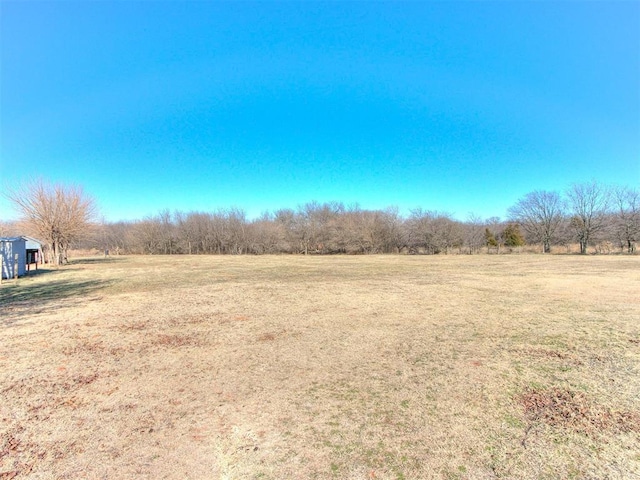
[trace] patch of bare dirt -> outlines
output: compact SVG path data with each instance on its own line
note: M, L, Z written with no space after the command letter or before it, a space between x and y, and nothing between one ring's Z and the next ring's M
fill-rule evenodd
M616 411L599 404L584 393L563 388L551 388L549 389L531 389L520 396L519 400L523 407L527 420L533 423L542 422L551 426L564 428L590 436L594 436L604 431L611 433L617 433L640 432L640 411Z

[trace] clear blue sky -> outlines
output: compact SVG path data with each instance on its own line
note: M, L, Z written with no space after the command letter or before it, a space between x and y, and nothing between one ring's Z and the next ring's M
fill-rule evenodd
M0 173L3 187L30 176L77 184L96 197L106 220L137 219L164 209L209 211L232 206L244 208L250 216L315 200L351 202L370 209L396 205L405 213L413 207L447 211L464 220L470 211L485 217L506 215L506 209L526 193L538 189L561 190L573 183L591 180L640 186L640 1L425 2L348 2L0 1L0 6L1 74ZM15 217L1 198L0 219Z

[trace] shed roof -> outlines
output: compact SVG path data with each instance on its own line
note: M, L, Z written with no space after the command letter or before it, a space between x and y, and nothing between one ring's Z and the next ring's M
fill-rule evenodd
M34 238L28 236L24 236L6 237L0 237L0 241L7 242L11 242L22 241L26 242L26 249L42 249L42 242Z

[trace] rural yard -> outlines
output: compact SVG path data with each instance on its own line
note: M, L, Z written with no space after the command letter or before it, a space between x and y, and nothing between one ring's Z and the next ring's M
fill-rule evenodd
M113 478L182 479L640 479L640 256L517 255L363 256L137 256L77 259L61 269L42 269L35 275L0 284L0 479L109 479Z

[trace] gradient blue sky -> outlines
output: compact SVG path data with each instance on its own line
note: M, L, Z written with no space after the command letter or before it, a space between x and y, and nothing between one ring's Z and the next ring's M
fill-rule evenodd
M447 211L463 220L470 211L484 217L505 216L507 208L533 189L564 190L570 183L590 180L640 186L640 2L533 2L346 2L0 1L0 6L1 73L0 174L3 186L32 176L81 185L96 197L106 220L137 219L164 209L209 211L228 206L243 207L250 216L311 201L340 201L370 209L396 205L405 213L414 207ZM0 219L14 218L6 200L0 199Z

